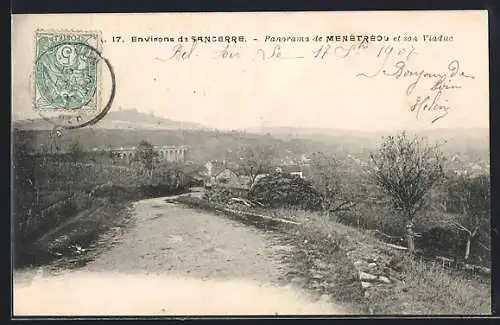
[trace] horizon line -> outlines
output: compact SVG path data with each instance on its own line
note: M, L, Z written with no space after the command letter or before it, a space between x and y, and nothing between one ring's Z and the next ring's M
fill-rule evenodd
M198 121L182 120L175 120L168 117L153 114L133 108L129 109L122 109L111 112L133 112L174 122L195 124L201 127L198 130L208 129L209 130L236 131L245 132L265 132L270 129L286 129L309 130L328 131L351 132L368 133L391 132L404 130L415 131L432 131L455 130L472 130L477 129L486 130L490 130L490 126L468 126L446 127L433 126L419 128L415 127L402 126L397 128L377 129L368 130L359 128L355 128L351 129L347 128L342 128L319 126L303 126L281 125L256 125L231 128L233 127L222 127L208 126ZM11 114L11 125L17 122L42 121L43 119L39 117L22 117ZM145 128L141 130L155 130L156 128L149 129ZM120 130L120 128L116 128L116 130ZM112 129L110 128L102 128L105 129ZM100 126L94 125L98 128ZM127 130L125 127L123 130ZM196 130L195 128L190 130Z

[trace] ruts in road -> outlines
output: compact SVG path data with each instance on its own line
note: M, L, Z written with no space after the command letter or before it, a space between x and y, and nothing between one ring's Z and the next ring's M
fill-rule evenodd
M132 222L110 247L104 247L102 253L83 268L45 275L39 274L30 282L18 281L14 283L14 315L250 315L317 315L348 314L346 310L326 296L316 297L305 290L282 282L286 268L280 257L292 247L280 244L279 235L239 223L224 216L206 212L202 212L169 202L164 197L134 202L131 210Z

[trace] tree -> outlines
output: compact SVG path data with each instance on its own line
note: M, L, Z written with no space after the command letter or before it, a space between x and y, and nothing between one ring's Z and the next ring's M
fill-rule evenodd
M155 175L158 183L166 183L177 186L184 186L190 182L194 177L201 175L204 166L192 163L176 162L164 162L155 169L156 171Z
M356 204L350 200L345 200L343 197L343 192L339 170L339 164L335 158L326 156L323 152L319 152L312 155L311 162L311 176L314 189L318 192L321 197L321 204L323 213L328 216L333 212L343 211L348 210Z
M139 144L136 150L136 159L141 162L150 175L152 175L153 165L154 160L158 153L154 151L154 148L152 144L147 141L142 140Z
M258 143L253 143L255 144L243 146L240 150L240 167L243 171L250 179L249 183L251 187L254 183L258 175L267 172L271 169L272 165L272 159L275 152L274 147L267 145L262 145Z
M464 256L464 261L469 259L471 244L472 240L475 239L481 229L489 223L491 205L490 182L489 177L486 175L471 177L464 175L460 175L451 179L448 185L448 199L446 203L446 210L453 213L453 217L445 221L454 227L458 230L466 233L467 238Z
M415 136L411 138L404 131L397 135L385 137L377 152L370 154L372 164L370 174L376 184L390 199L393 207L406 221L406 234L409 251L413 253L415 249L413 226L414 219L425 203L425 196L430 190L444 175L442 166L443 162L443 157L438 145L429 146L422 137Z
M70 156L74 161L78 161L82 157L84 153L83 150L83 146L78 141L74 141L70 146L69 151Z

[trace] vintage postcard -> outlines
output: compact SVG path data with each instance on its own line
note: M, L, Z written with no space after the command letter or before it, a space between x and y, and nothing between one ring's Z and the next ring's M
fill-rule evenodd
M13 316L136 316L271 315L491 315L488 12L454 11L77 14L12 15L12 138Z

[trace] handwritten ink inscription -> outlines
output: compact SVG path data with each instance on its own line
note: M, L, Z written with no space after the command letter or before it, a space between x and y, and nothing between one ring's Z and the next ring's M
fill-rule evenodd
M164 62L172 60L177 61L182 61L189 60L195 51L197 47L198 42L194 42L188 47L180 43L173 46L171 56L165 59L159 57L155 57L154 60L158 60Z
M382 57L382 61L374 72L368 73L362 72L357 74L358 77L375 78L386 77L405 81L409 83L405 90L405 95L410 98L409 111L415 114L416 119L420 120L424 114L429 115L432 124L440 120L449 114L452 107L447 103L446 94L452 91L463 88L462 83L465 79L474 80L475 76L465 72L460 65L459 59L451 59L445 68L438 70L430 70L423 68L416 68L412 67L412 57L416 54L414 45L411 49L397 49L392 46L388 46L380 49L377 57ZM423 85L414 97L415 90L424 82L427 86ZM395 63L390 65L390 59L395 59Z
M230 45L226 45L223 50L219 51L216 51L214 58L230 59L239 58L240 58L240 56L239 52L233 51L230 47Z
M459 91L465 87L467 82L474 80L475 76L467 72L462 67L459 59L451 59L440 68L434 68L430 69L422 67L413 59L419 55L417 51L417 41L403 44L388 43L374 43L362 38L361 41L338 45L331 43L315 43L297 46L290 44L272 43L262 47L257 47L253 51L242 51L241 44L236 46L228 44L218 45L211 52L211 58L217 60L240 60L246 58L253 61L303 60L307 59L322 60L331 59L337 61L348 60L352 57L358 57L369 63L373 62L374 66L370 71L362 71L356 74L357 77L373 79L387 78L407 83L404 94L408 99L408 111L415 115L416 120L424 119L435 123L450 114L452 108L447 95L455 91ZM179 43L172 47L170 55L163 59L158 57L154 58L163 62L169 61L182 62L204 54L197 54L199 50L197 46L199 42ZM426 52L424 47L421 51Z
M280 44L276 44L271 50L266 53L265 49L260 48L257 50L257 54L263 59L261 60L280 59L302 59L305 57L303 56L290 56L284 55Z

